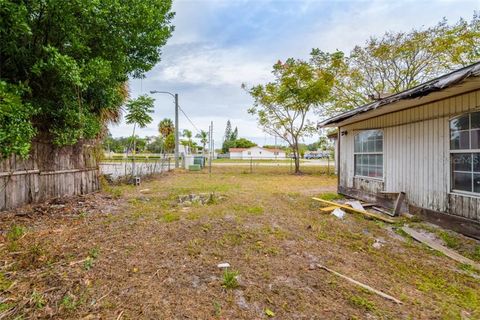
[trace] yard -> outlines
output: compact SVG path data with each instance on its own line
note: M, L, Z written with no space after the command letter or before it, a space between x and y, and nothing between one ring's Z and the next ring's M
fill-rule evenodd
M342 220L332 215L320 213L318 204L311 201L311 196L335 197L336 177L317 173L322 168L310 167L304 175L296 176L279 167L259 167L253 174L241 166L215 167L211 177L206 171L198 173L179 172L162 175L137 187L129 186L106 187L103 193L19 209L3 215L0 222L2 232L0 285L1 291L0 318L18 318L145 319L251 319L266 318L291 319L480 319L480 274L413 241L391 226L350 214ZM404 304L396 304L369 292L317 267L319 263L401 300ZM476 242L440 230L445 240L474 259L480 260L480 248ZM226 274L216 266L227 261L231 266Z

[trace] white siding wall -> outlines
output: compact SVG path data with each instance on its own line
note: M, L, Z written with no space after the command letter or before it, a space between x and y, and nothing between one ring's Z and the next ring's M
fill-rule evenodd
M285 158L285 152L281 152L280 151L278 155L276 155L272 152L268 150L256 147L251 148L243 151L242 154L243 159L249 159L253 158L254 159L280 159Z
M458 197L450 195L449 119L456 115L471 111L480 111L480 90L443 100L359 122L340 128L340 132L347 131L347 135L340 135L340 186L344 187L362 189L366 191L375 192L383 191L396 192L405 191L410 204L427 209L444 212L455 206L451 201L458 201ZM353 144L355 133L367 129L382 129L384 133L384 182L372 181L366 184L364 179L358 179L354 177L354 165ZM466 201L462 208L451 209L450 213L464 216L473 219L480 220L480 200L475 197L462 197L460 201Z
M242 152L230 152L229 155L230 155L230 159L242 159Z

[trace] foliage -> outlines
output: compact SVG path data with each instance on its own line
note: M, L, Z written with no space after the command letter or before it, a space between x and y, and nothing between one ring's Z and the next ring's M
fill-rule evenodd
M162 137L166 138L169 134L174 133L175 129L174 125L171 119L166 118L159 122L158 128L159 132Z
M126 105L126 109L128 112L125 118L127 124L133 124L141 128L143 128L153 121L152 117L150 115L154 110L154 99L145 95L142 95L135 99L128 101Z
M174 151L175 147L175 137L174 133L170 133L165 139L164 144L164 149L166 153L171 153Z
M228 269L225 269L222 278L222 286L225 288L230 289L234 289L238 287L238 282L237 278L239 274L238 271L232 270L233 271L229 271Z
M207 142L208 144L208 132L201 130L196 136L196 138L200 139L200 143L202 144L202 151L204 154L206 147Z
M222 145L222 153L228 153L230 148L248 148L258 145L253 142L247 139L243 138L238 138L238 130L237 126L232 132L231 125L231 124L230 120L228 120L226 126L225 132L224 141Z
M285 63L279 62L273 66L274 81L263 85L256 85L247 90L254 100L253 107L249 108L249 113L256 116L258 122L265 132L273 136L277 136L287 142L292 149L295 160L295 173L300 172L299 149L299 143L302 138L310 135L316 131L315 124L307 119L307 115L316 109L328 99L333 82L333 75L328 68L318 68L310 61L288 59Z
M30 142L36 133L36 131L30 119L37 111L31 104L22 102L22 97L26 92L26 87L21 85L12 85L0 80L0 158L4 158L11 154L17 154L26 158L30 150Z
M0 144L3 158L11 154L27 155L31 141L36 133L42 133L58 146L71 145L82 139L96 138L102 131L104 123L119 116L121 107L127 97L126 82L129 77L141 77L160 60L160 49L171 35L173 28L170 24L173 17L170 0L134 1L118 1L114 0L92 1L76 0L66 1L56 0L44 1L40 0L24 1L5 0L0 2L0 37L2 41L0 48Z
M382 37L370 37L363 46L356 46L348 56L339 51L332 53L323 52L318 49L312 49L313 63L320 69L329 69L335 76L334 84L326 108L320 110L320 116L330 116L346 110L352 109L372 101L410 88L458 68L476 62L480 59L480 16L476 11L470 23L462 19L450 26L445 18L435 26L418 30L414 29L409 32L386 32Z

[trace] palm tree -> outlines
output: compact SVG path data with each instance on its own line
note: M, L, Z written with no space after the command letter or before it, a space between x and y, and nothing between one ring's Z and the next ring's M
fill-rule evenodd
M202 148L202 153L205 154L205 148L208 141L208 133L206 131L202 130L196 136L196 138L200 139L200 141L202 144L203 150Z
M184 129L182 133L182 136L186 138L187 138L186 143L185 145L189 147L190 152L192 148L192 132L190 130Z
M159 122L158 129L162 137L166 138L168 136L172 133L174 132L175 128L171 119L166 118Z

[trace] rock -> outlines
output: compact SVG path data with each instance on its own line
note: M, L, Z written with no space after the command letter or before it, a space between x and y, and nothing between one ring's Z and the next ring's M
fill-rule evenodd
M376 241L371 245L376 249L379 249L384 246L385 242L386 241L382 238L378 238L374 240Z
M235 290L235 301L236 303L241 309L245 310L249 309L249 306L247 302L246 301L245 297L243 296L243 292L240 290Z
M231 265L227 262L223 262L225 263L221 263L216 266L221 269L229 268L230 266Z

